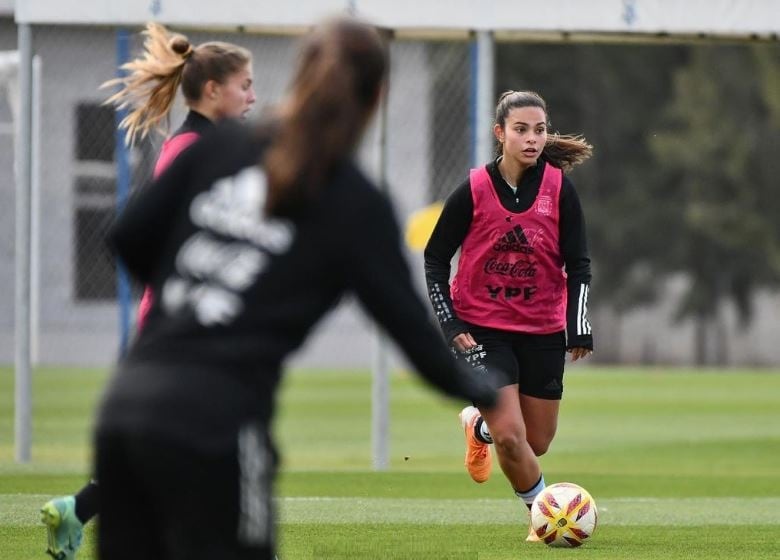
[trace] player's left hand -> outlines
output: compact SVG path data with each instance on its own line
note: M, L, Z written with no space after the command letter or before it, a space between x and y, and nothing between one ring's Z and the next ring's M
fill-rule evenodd
M569 348L568 351L572 357L572 362L574 362L581 358L585 358L591 355L593 351L587 348L579 347Z

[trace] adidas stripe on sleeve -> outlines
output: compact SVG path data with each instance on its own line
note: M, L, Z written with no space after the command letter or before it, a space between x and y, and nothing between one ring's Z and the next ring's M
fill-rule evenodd
M577 311L576 318L576 334L579 336L588 335L592 335L591 325L587 317L587 303L589 291L589 285L582 283L579 286L579 290Z

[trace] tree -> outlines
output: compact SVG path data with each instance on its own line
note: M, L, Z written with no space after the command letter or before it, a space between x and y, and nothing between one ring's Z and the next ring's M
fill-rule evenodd
M668 241L669 252L657 264L667 272L683 272L690 277L689 287L678 306L677 318L695 317L697 327L696 356L699 363L710 362L714 352L716 362L723 363L727 358L727 340L721 312L724 301L734 301L743 326L751 320L753 294L762 287L776 288L780 283L780 225L777 220L780 210L777 186L780 169L777 147L780 143L780 121L776 87L780 70L780 60L776 47L764 46L702 46L693 48L690 64L676 72L674 94L667 109L663 129L650 138L650 144L665 176L663 180L678 191L674 199L680 211L673 220L679 223L679 237Z
M780 285L780 199L776 190L780 173L780 95L780 52L776 45L663 45L505 44L498 47L497 89L535 89L547 99L555 131L583 133L595 146L594 159L571 173L586 210L596 279L594 292L606 295L600 301L620 312L656 300L667 277L683 273L690 281L689 289L677 304L677 319L694 318L697 324L696 361L727 361L726 331L720 312L724 302L734 301L743 325L749 323L755 291Z
M590 45L586 44L542 45L509 44L498 49L498 91L509 89L536 89L547 99L554 131L582 133L594 146L594 158L571 173L585 210L594 272L594 301L613 310L616 319L629 308L656 301L664 273L655 266L656 257L665 250L666 239L680 220L661 226L676 209L672 197L675 191L659 179L661 175L648 142L648 133L657 126L672 92L674 71L688 62L688 48L680 45ZM619 340L606 340L598 346L600 359L617 359Z

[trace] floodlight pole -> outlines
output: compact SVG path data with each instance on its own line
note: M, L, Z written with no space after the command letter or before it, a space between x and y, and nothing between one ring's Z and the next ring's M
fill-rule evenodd
M40 170L41 138L41 104L42 64L40 55L34 55L32 61L32 102L33 106L31 124L32 128L31 137L31 164L30 201L31 209L30 229L31 233L30 240L31 247L30 282L30 345L31 367L36 367L40 362L40 272L41 262L40 258L41 204Z
M387 470L389 466L389 365L389 359L387 338L377 324L376 328L372 370L372 446L373 468L377 471ZM387 192L387 143L388 97L387 92L382 98L379 109L379 117L377 125L377 180L379 187L383 192ZM390 90L387 86L386 92Z
M129 197L131 185L130 149L125 142L125 134L118 125L127 115L127 109L118 109L115 114L116 127L115 138L115 157L117 174L116 203L117 214L121 213L125 206ZM119 314L119 331L120 335L119 348L120 357L126 353L130 338L130 318L132 302L131 286L127 269L121 259L117 258L117 291ZM127 74L120 67L130 60L130 33L124 29L118 29L116 36L117 77L122 78Z
M492 159L493 136L492 135L493 113L495 101L494 83L495 75L495 53L493 32L489 31L477 31L472 52L473 107L472 166L476 167L483 165Z
M32 172L32 92L33 74L32 29L30 24L19 24L18 31L20 105L15 168L16 181L15 236L15 357L15 460L20 463L28 463L31 459L31 369L30 318L31 306L30 289L31 267L31 194Z

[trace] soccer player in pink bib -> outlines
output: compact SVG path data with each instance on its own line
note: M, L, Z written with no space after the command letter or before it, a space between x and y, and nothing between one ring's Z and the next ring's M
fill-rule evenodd
M546 486L537 456L546 453L555 434L563 385L565 354L570 353L573 361L589 356L593 350L593 338L586 312L591 275L582 208L575 187L563 173L591 156L592 148L582 137L547 133L550 125L545 99L531 91L507 91L498 100L493 130L498 143L497 159L475 170L448 198L424 253L427 290L445 337L463 359L478 370L488 370L503 378L497 407L486 411L470 405L459 413L466 437L466 467L473 480L481 483L489 478L492 460L489 445L493 443L499 463L515 494L530 508L535 496ZM461 249L456 273L450 285L451 259Z

